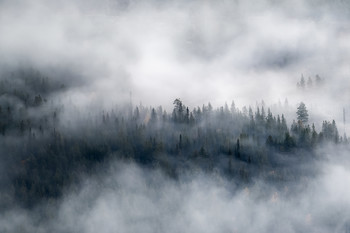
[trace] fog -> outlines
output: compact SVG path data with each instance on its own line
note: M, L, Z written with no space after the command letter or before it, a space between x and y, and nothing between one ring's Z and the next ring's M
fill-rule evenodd
M321 94L307 100L311 103L317 99L315 104L341 111L349 94L345 89L348 84L349 38L349 4L343 0L330 3L323 1L262 1L258 4L248 1L149 1L145 2L133 1L36 1L30 2L20 1L1 1L0 39L1 63L6 66L19 66L27 65L44 70L49 70L51 76L56 72L69 71L73 79L83 79L80 87L69 95L78 102L86 103L92 101L107 103L106 99L119 99L128 100L131 91L134 103L169 106L175 98L180 97L192 107L211 101L215 106L235 100L239 106L252 105L261 100L273 104L288 97L289 101L294 104L299 103L302 98L295 88L302 73L306 78L318 74L327 81L327 86Z
M245 187L237 187L233 181L228 180L215 173L207 174L200 172L189 172L182 174L180 178L175 180L169 178L159 170L142 168L132 163L118 162L108 165L92 177L82 177L83 182L79 188L67 189L64 198L51 206L44 203L44 207L29 211L14 209L1 215L0 226L1 232L145 232L297 232L348 232L350 228L350 205L349 198L350 176L348 155L347 151L322 148L325 156L319 164L320 168L316 177L305 177L303 182L287 182L281 188L259 180ZM43 217L43 213L50 214Z
M282 159L285 166L290 159L289 171L299 173L272 181L256 175L248 182L235 180L216 167L209 172L194 166L173 176L161 166L180 166L189 164L172 161L186 157L181 152L182 128L165 120L153 128L149 127L150 111L143 109L145 114L138 122L122 118L125 107L162 106L168 113L172 112L174 99L179 98L191 109L211 103L215 109L234 100L240 115L242 107L270 107L274 114L286 115L289 130L299 103L304 101L309 111L309 121L321 133L323 120L336 120L340 137L345 133L350 134L349 116L350 58L350 4L346 1L301 0L289 1L262 0L258 2L250 1L170 0L166 1L112 0L65 1L37 0L0 0L0 81L5 80L3 88L14 92L28 89L28 93L35 97L27 103L16 97L1 93L0 104L14 106L14 115L9 124L21 122L21 110L26 109L26 118L33 118L29 132L6 135L1 122L11 118L0 118L0 199L0 232L350 232L350 173L349 146L328 144L303 150L290 150L282 148L276 159ZM155 157L170 161L170 165L146 166L133 157L124 160L124 155L112 155L95 166L65 168L63 164L52 173L64 173L66 169L74 174L73 182L56 186L65 187L56 198L45 198L29 207L23 206L16 198L21 197L21 184L14 177L33 161L33 167L50 166L49 162L40 160L43 153L52 159L72 158L90 143L99 148L111 142L142 138L128 143L142 144L147 136L163 140L165 145L173 143L180 152L170 155L154 152ZM27 87L25 81L15 79L17 72L38 75L36 71L53 82L47 93L39 93L38 89ZM242 134L227 139L228 154L217 167L227 168L227 160L231 158L238 137L248 153L254 141L243 142ZM263 165L261 174L280 175L273 168L272 158ZM98 121L115 111L117 126L110 124L105 126ZM259 166L238 155L235 161L237 167ZM221 129L207 127L209 136L219 136L230 121L224 121ZM296 86L303 75L306 83L311 76L314 84L301 88ZM29 170L26 176L34 174L41 183L40 172ZM7 86L6 77L15 80L15 86ZM237 131L245 119L237 118ZM322 84L316 85L316 75L321 76ZM168 134L156 131L161 127L169 130ZM52 154L39 147L54 148ZM200 132L185 131L190 137ZM29 187L23 192L33 197ZM208 157L197 163L209 162ZM161 136L172 134L170 139ZM139 131L140 137L132 136ZM310 154L310 163L305 159ZM33 185L25 183L24 188Z

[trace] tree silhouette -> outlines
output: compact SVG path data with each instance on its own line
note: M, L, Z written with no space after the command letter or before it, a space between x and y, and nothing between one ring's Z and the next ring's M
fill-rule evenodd
M298 121L302 122L304 124L308 122L308 112L304 103L302 102L301 102L298 107L297 110L298 108L297 113L296 111Z

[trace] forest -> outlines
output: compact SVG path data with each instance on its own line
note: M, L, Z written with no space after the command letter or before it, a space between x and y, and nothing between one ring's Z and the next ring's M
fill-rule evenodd
M290 233L350 233L350 88L350 0L260 0L59 0L0 0L0 233L139 233L257 233L277 232Z
M44 200L54 201L62 196L65 188L79 184L80 174L92 175L101 166L112 161L130 161L151 169L160 169L172 179L176 180L179 174L200 172L220 174L239 186L243 186L253 182L258 178L274 185L297 181L318 172L311 168L303 169L303 165L314 163L323 158L318 149L326 145L349 147L347 135L340 136L335 120L323 120L322 128L317 131L314 124L308 120L309 113L305 104L301 102L295 112L295 118L289 126L284 115L274 115L268 106L263 104L242 109L237 108L234 101L216 109L209 103L191 110L178 98L174 100L172 112L168 112L161 107L147 107L140 105L134 106L131 102L109 109L98 111L93 109L82 111L74 106L74 103L62 103L54 97L56 92L64 92L66 84L55 82L35 69L27 69L3 74L0 80L0 151L3 168L1 176L1 209L14 204L31 209ZM69 118L61 116L70 111Z

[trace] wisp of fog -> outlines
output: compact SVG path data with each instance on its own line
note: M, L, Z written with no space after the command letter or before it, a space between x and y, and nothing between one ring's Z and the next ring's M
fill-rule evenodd
M18 209L14 209L3 214L0 223L2 232L153 232L306 232L348 232L350 225L349 191L350 179L349 163L347 151L335 151L331 148L325 150L329 160L337 162L318 164L321 168L320 175L309 180L305 180L299 187L287 184L282 190L260 181L241 189L234 186L232 182L216 174L193 173L189 174L184 174L177 180L170 179L158 170L143 169L134 164L120 162L109 165L99 174L93 177L83 178L82 186L77 189L69 190L53 212L49 221L42 222L39 216L40 211L26 211Z
M87 0L59 1L47 0L0 0L0 232L170 232L335 232L350 233L350 162L348 114L350 110L350 1L300 0L264 1L194 0ZM306 117L296 112L302 101L307 106Z

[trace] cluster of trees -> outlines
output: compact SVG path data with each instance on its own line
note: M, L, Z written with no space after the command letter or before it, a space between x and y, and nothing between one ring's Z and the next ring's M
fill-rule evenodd
M321 141L325 140L334 141L334 143L338 143L343 141L344 140L347 144L348 140L345 134L343 139L343 137L339 137L339 135L337 127L335 122L334 120L331 122L327 121L323 121L322 126L322 131L319 136L320 140Z
M311 89L312 88L316 87L317 88L323 85L324 84L324 80L325 79L321 78L318 74L313 78L309 76L307 80L305 79L303 75L302 74L299 82L297 82L297 87L302 90L306 89L307 88Z
M64 85L52 82L48 77L33 69L28 69L24 70L18 70L5 75L2 75L0 81L0 134L4 135L18 129L21 134L27 129L35 135L37 131L42 133L44 128L47 128L55 122L57 122L57 115L58 109L54 107L52 103L47 103L48 96L53 94L58 91L64 89ZM40 111L40 114L36 114L36 111Z
M30 206L44 198L56 198L60 196L64 187L78 181L78 176L81 172L92 173L97 166L113 159L127 159L145 166L158 167L174 178L183 170L200 169L206 171L217 171L236 181L248 182L255 176L284 180L293 177L297 177L301 173L293 173L293 164L280 162L279 156L287 156L308 153L298 163L313 157L313 148L326 142L335 143L347 143L347 138L339 138L335 122L324 121L321 132L317 133L315 127L308 124L308 113L304 103L300 104L297 111L297 119L289 128L284 115L274 115L269 108L262 107L238 109L234 103L214 109L210 103L190 110L179 98L174 101L174 107L170 115L161 107L127 106L97 113L81 114L74 114L76 119L70 123L63 122L60 117L68 106L55 106L51 103L47 88L51 85L47 84L42 92L29 87L23 89L30 93L27 100L17 97L17 92L3 91L0 114L2 127L0 144L2 161L7 164L8 196L13 196L22 204ZM36 85L41 86L43 82L39 79ZM11 98L16 98L17 102L10 102ZM61 87L52 87L53 92Z

